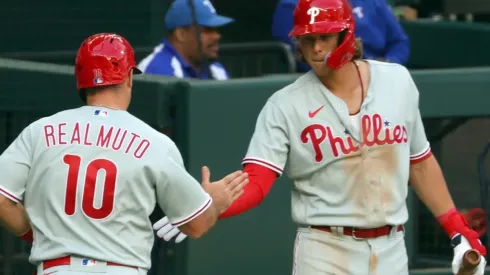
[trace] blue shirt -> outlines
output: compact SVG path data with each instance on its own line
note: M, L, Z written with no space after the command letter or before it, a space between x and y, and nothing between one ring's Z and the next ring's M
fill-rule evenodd
M170 42L166 39L162 39L162 43L156 46L151 54L144 58L138 65L138 67L143 73L178 77L179 78L193 78L204 79L225 80L230 78L228 73L222 64L218 62L209 63L209 70L202 70L199 75L193 67L191 67L187 61L183 59Z
M390 7L385 0L351 0L354 15L356 24L355 35L363 40L364 59L375 59L382 58L387 59L391 62L404 65L408 62L410 51L410 42L408 37L392 12ZM272 33L275 38L290 45L295 49L295 46L288 34L292 30L293 24L293 12L298 0L279 0L273 18L272 29ZM301 62L298 66L299 71L309 71L309 66Z

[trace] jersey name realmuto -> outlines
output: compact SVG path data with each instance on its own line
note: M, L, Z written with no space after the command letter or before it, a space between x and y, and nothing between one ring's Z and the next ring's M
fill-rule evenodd
M367 228L404 224L408 218L406 203L410 165L426 158L431 154L429 142L426 137L418 105L419 93L408 70L404 66L369 60L370 82L367 93L357 118L349 115L346 103L325 88L311 70L293 83L273 94L265 104L258 117L255 130L242 164L255 163L267 167L281 175L284 171L293 182L292 193L292 217L294 222L301 225L347 226Z
M38 264L44 260L53 259L68 255L74 255L102 261L107 261L149 269L151 265L151 251L155 235L149 218L157 202L174 226L179 226L200 214L211 204L211 199L196 180L186 172L181 155L173 141L125 111L93 106L85 106L61 112L34 122L25 129L0 157L0 193L14 201L24 203L34 234L34 241L30 259L31 263Z

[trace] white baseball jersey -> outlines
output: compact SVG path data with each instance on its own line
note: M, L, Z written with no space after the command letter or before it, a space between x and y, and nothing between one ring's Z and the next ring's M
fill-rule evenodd
M372 228L389 224L394 225L403 224L409 219L405 201L407 196L410 163L427 157L431 153L429 143L426 137L418 106L419 94L408 70L404 66L369 60L371 79L360 113L356 116L350 116L346 104L326 88L319 80L313 71L308 72L293 83L272 95L259 114L254 133L243 163L254 163L262 165L280 174L285 170L294 183L292 194L292 217L294 222L301 225L345 226Z
M175 144L167 137L125 111L92 106L85 106L75 109L64 111L37 121L28 126L0 157L0 193L17 202L23 201L34 232L34 242L30 258L31 263L37 264L44 260L57 258L67 255L74 255L150 269L150 254L155 237L149 217L157 202L175 227L180 226L202 213L212 203L210 197L193 177L186 172L181 155Z

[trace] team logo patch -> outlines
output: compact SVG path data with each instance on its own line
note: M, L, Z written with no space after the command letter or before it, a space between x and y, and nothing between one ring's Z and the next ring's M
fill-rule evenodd
M94 76L94 84L102 84L103 82L102 73L101 69L95 69L93 70Z
M96 110L94 114L94 115L103 117L107 117L108 116L108 112L103 110Z
M82 266L95 266L96 264L96 260L90 259L82 259Z

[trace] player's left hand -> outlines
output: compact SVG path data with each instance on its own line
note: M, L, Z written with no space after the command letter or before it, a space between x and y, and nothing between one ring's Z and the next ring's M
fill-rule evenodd
M168 242L169 241L176 236L175 243L179 243L183 241L187 236L187 235L181 232L178 228L173 226L170 222L167 216L165 216L165 217L156 222L153 226L153 230L157 231L157 236L162 239L163 239Z
M472 247L466 238L460 234L456 234L452 239L451 244L454 250L454 256L452 262L452 270L453 274L457 275L462 264L464 255L466 251L472 249ZM484 256L481 256L481 260L479 265L473 275L484 275L486 263L486 260Z
M455 236L460 235L469 243L470 247L479 251L482 256L486 257L487 253L485 246L483 246L479 238L479 235L474 230L470 229L468 224L466 220L459 212L452 208L446 215L443 221L440 221L441 225L451 239L454 239Z

